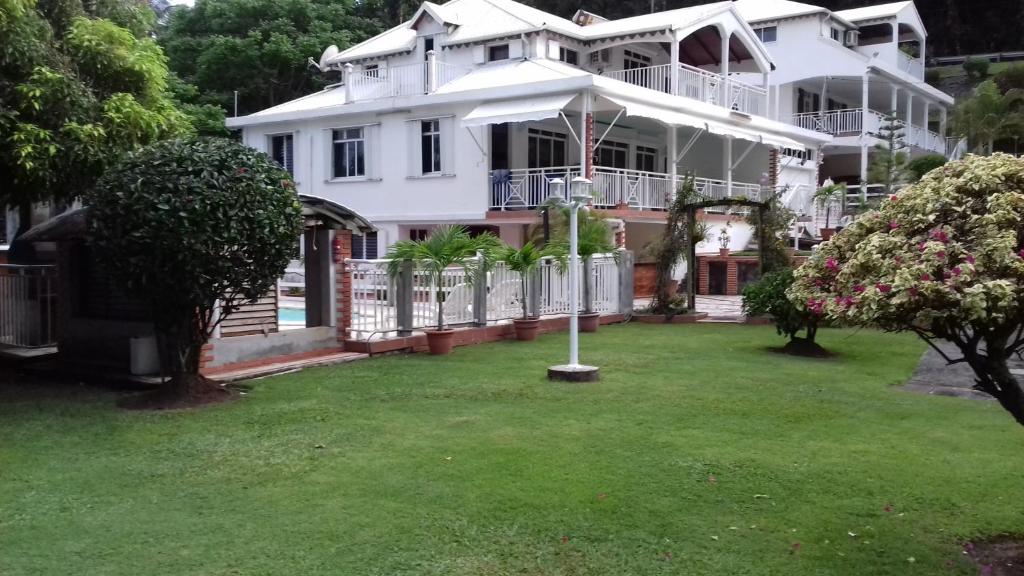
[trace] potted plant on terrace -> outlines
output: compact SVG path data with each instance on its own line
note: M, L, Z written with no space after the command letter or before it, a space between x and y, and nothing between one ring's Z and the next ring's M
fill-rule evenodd
M426 331L430 354L448 354L453 346L454 331L446 327L444 313L444 305L447 294L444 290L442 281L445 270L451 266L464 266L467 278L472 279L476 277L477 267L484 266L490 254L497 248L499 241L493 234L486 233L474 238L464 226L444 225L436 228L426 239L417 241L408 240L395 243L387 252L389 274L393 277L399 276L404 262L411 262L427 273L430 286L436 290L437 314L437 321L435 329ZM485 254L483 262L475 257L479 251Z
M829 240L836 230L831 227L830 219L832 206L835 202L840 201L845 197L847 190L846 184L841 183L835 184L830 180L826 180L823 186L814 194L813 199L817 204L825 209L825 227L819 230L820 235L823 240Z
M526 242L522 248L518 249L508 245L498 253L497 258L505 263L508 269L520 274L520 297L522 309L522 318L513 319L517 341L532 341L536 336L539 326L539 318L530 316L528 305L528 279L535 273L546 254L546 250L538 249L532 242Z
M718 239L720 246L719 253L720 257L728 257L730 253L729 246L731 241L731 237L729 231L731 227L731 223L727 223L724 227L720 228Z

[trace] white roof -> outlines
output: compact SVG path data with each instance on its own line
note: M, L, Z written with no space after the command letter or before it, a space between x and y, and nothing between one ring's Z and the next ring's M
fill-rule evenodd
M856 27L839 12L831 12L826 8L809 4L787 0L737 0L733 3L743 18L750 23L799 17L815 14L826 14L851 27Z
M473 90L514 86L571 78L580 78L590 76L588 72L558 61L544 60L521 60L489 64L475 68L464 76L440 87L435 93L440 94L448 94Z
M882 18L895 17L900 12L909 6L913 5L912 1L908 0L906 1L849 9L835 12L840 16L854 22L858 21Z
M571 21L512 0L452 0L443 5L426 2L412 19L369 40L347 49L330 59L329 63L345 62L411 50L415 47L416 35L415 24L425 13L451 26L444 46L459 45L494 38L509 37L541 30L548 30L577 40L586 41L652 30L662 30L686 28L706 19L732 10L732 1L726 1L597 23L589 26L580 26ZM745 17L736 11L737 20Z
M340 106L345 104L344 86L333 86L312 94L295 99L248 115L248 117L257 118L292 112L301 112L326 108L333 106Z

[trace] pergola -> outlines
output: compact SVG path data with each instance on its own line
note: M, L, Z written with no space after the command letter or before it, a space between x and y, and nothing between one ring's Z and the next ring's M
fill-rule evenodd
M686 224L689 230L695 230L697 219L697 211L708 208L721 206L734 207L748 207L758 210L759 222L764 222L765 216L770 209L773 195L762 201L741 197L714 199L704 199L699 196L692 201L685 203L683 207L686 212ZM696 257L696 245L693 241L692 234L687 234L687 273L686 284L688 309L692 311L696 309L697 274ZM765 268L765 254L764 249L767 242L765 235L765 228L762 224L758 229L758 243L759 269L763 275Z

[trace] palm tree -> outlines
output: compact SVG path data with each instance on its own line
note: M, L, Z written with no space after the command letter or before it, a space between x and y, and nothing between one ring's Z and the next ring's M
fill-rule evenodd
M990 154L994 151L995 141L1003 139L1019 139L1024 129L1024 91L1017 89L1010 90L1004 94L993 81L986 81L979 85L972 96L957 106L954 113L954 126L956 131L967 138L969 146L978 154Z
M594 255L609 253L613 253L617 261L620 256L612 239L612 230L604 218L588 210L581 209L578 213L577 234L577 253L582 261L586 262ZM567 260L570 250L569 228L568 223L570 216L571 208L564 206L559 209L558 226L552 225L552 242L549 253L556 256L563 269L567 266ZM585 313L589 314L593 313L590 295L590 282L588 278L584 278L582 285L585 307Z
M521 292L522 316L524 320L529 318L527 291L528 278L537 270L543 258L547 256L547 250L539 249L531 242L526 242L522 248L518 249L508 245L496 255L498 259L505 262L508 269L520 274Z
M442 283L444 271L450 266L461 265L466 269L468 279L474 279L480 267L493 260L493 253L501 243L493 234L487 233L473 237L465 227L457 225L444 225L436 228L426 239L418 241L407 240L398 242L391 246L387 253L389 274L394 277L400 273L404 262L410 261L428 273L429 284L436 287L437 303L437 330L444 330L444 303L446 295ZM478 252L484 253L483 261L475 258Z

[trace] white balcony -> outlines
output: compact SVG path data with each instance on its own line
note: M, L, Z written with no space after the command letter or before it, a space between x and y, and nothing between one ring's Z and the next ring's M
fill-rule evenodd
M600 208L626 208L640 210L666 210L674 197L675 190L682 180L680 175L674 184L669 174L602 167L594 167L593 182L594 205ZM497 211L532 209L544 204L550 197L552 192L551 181L559 177L567 182L579 175L580 167L576 166L491 171L490 208ZM707 200L714 200L742 197L753 200L761 199L764 193L760 184L733 182L731 189L726 181L699 177L694 179L698 197Z
M606 72L607 77L645 88L665 93L681 96L748 114L763 116L767 114L767 91L763 89L695 67L678 63L678 86L672 87L672 65L668 64L634 69Z
M863 126L865 115L862 107L852 109L794 114L791 118L791 123L806 129L838 136L857 136L864 132L868 134L877 134L886 120L886 114L872 110L867 110L867 126ZM905 144L940 154L950 155L950 150L944 137L923 127L913 125L904 130L903 137ZM904 122L898 121L899 126L905 126Z
M915 78L920 79L924 78L925 67L922 59L913 57L899 50L898 57L898 65L900 70L909 74Z
M352 102L404 96L412 96L430 93L470 72L470 68L434 61L432 70L431 61L412 64L395 66L366 70L347 72L345 81L347 102Z

